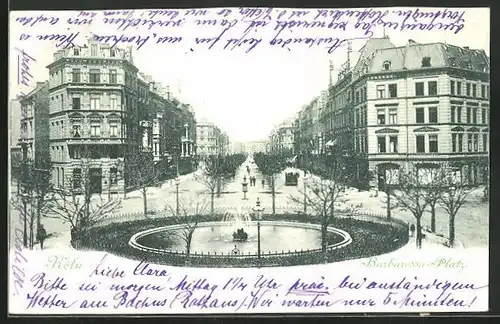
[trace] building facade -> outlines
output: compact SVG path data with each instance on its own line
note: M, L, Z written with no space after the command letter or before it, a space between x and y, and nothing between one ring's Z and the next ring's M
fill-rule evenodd
M96 193L106 192L115 193L123 192L130 188L130 175L125 171L126 155L132 155L138 150L150 150L162 173L166 174L168 156L173 156L175 151L180 151L181 132L168 132L173 122L180 131L179 125L192 125L194 118L191 114L183 114L183 109L178 107L180 103L165 97L160 88L152 79L140 74L133 62L131 49L112 48L108 45L89 40L87 44L57 51L54 55L54 61L47 66L50 75L48 88L50 105L50 146L54 184L59 187L65 187L77 190L81 189L82 165L89 169L92 190ZM173 119L176 115L180 115L178 120Z
M387 37L380 39L372 39L362 48L360 57L354 68L343 72L336 83L330 87L328 108L322 119L325 128L326 144L331 144L330 154L345 158L354 169L354 176L363 177L367 174L373 174L372 185L383 189L389 180L391 173L400 168L416 168L424 173L429 168L437 168L445 161L454 166L456 175L464 178L471 184L484 183L488 178L489 124L489 60L484 51L440 43L420 44L410 40L407 45L395 48Z
M50 146L49 139L49 128L47 122L49 118L48 82L37 82L35 88L27 94L19 98L20 110L20 125L15 127L20 130L19 133L18 144L21 148L22 153L24 158L27 158L36 162L41 159L49 160L49 150Z
M196 126L197 152L200 157L206 157L212 155L225 155L229 154L230 141L228 135L222 131L219 127L212 123L205 121L199 122Z
M278 152L286 154L293 155L295 151L294 140L294 118L288 118L281 123L272 130L269 138L269 142L267 150L275 153Z

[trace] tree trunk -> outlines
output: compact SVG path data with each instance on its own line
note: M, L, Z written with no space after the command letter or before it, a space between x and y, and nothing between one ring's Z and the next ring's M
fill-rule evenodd
M324 222L323 221L321 228L321 246L323 258L323 260L326 264L328 258L327 257L327 237L328 231L327 233L328 224ZM327 218L326 214L324 217L326 216Z
M431 232L434 233L436 232L436 210L435 205L431 205Z
M142 195L143 193L143 201L144 215L145 217L149 217L148 216L147 212L148 214L147 201L147 192L143 190Z
M276 194L275 189L275 180L274 176L275 175L271 176L272 188L271 187L272 193L272 214L275 215L275 198Z
M221 180L219 177L217 180L217 198L220 198L221 196Z
M421 249L422 245L422 235L421 220L421 216L416 218L416 245L417 249Z
M213 190L211 192L211 214L213 217L214 213L214 202L215 194Z
M392 215L391 214L391 197L389 189L387 189L387 196L386 200L387 204L386 206L387 210L387 219L390 220L391 220Z
M450 215L449 220L449 244L452 249L455 245L455 215Z

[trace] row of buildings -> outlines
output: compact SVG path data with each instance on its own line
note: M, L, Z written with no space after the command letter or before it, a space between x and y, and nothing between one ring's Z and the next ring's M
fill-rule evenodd
M489 123L490 107L490 62L484 50L478 50L441 43L420 43L410 40L403 46L395 46L388 37L369 39L356 55L358 59L351 64L351 46L348 46L348 59L340 68L336 82L332 81L333 63L330 63L330 86L299 111L293 123L293 149L300 167L314 168L316 161L343 158L352 169L353 176L361 182L368 182L383 189L396 169L416 166L423 172L446 161L455 167L455 174L473 184L488 182ZM270 140L275 149L280 149L282 140ZM279 139L280 130L274 132Z
M193 171L197 165L197 149L203 154L213 154L214 150L205 141L215 137L218 143L228 143L227 135L206 129L219 129L214 125L198 124L192 107L172 97L168 87L164 87L150 76L142 73L134 64L131 49L119 49L90 39L86 45L59 50L54 53L53 61L48 65L49 81L36 83L36 87L28 94L17 97L11 105L11 109L20 109L20 124L19 145L13 147L13 152L20 147L25 157L35 160L50 159L52 167L52 181L58 187L81 188L82 161L85 161L90 171L91 187L96 193L105 192L117 193L125 191L133 186L133 176L124 165L126 156L138 150L149 150L152 154L159 177L167 178ZM198 135L201 143L197 147Z

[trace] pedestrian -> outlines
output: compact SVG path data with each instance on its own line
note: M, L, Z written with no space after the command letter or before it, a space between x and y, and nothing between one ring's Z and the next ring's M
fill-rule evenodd
M410 236L413 237L414 237L415 231L415 226L416 225L412 224L410 226Z
M264 188L265 184L265 180L263 179L261 180L262 188Z
M43 249L43 245L44 241L47 237L47 234L45 229L43 225L41 223L39 229L38 227L37 235L37 239L40 243L40 247L42 251Z
M252 186L255 186L256 183L256 179L254 175L252 178Z

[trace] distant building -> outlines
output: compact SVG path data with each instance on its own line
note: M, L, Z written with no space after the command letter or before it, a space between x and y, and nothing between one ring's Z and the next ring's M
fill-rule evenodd
M196 127L197 149L197 153L200 157L204 157L212 155L225 155L229 154L229 149L230 143L228 135L222 131L219 127L212 123L207 121L201 121L197 123Z
M9 114L9 145L11 154L17 154L21 152L21 147L19 144L20 135L21 127L21 105L20 100L23 98L20 96L18 96L14 99L10 100Z
M49 133L48 118L49 120L49 99L48 95L49 91L48 82L37 82L35 88L27 94L21 97L19 101L21 108L19 142L23 152L23 156L36 162L42 158L48 161L50 152Z
M270 151L275 153L278 152L290 154L294 154L295 150L294 139L294 133L295 127L293 118L288 118L272 130L269 139L269 143L266 148L266 151Z

